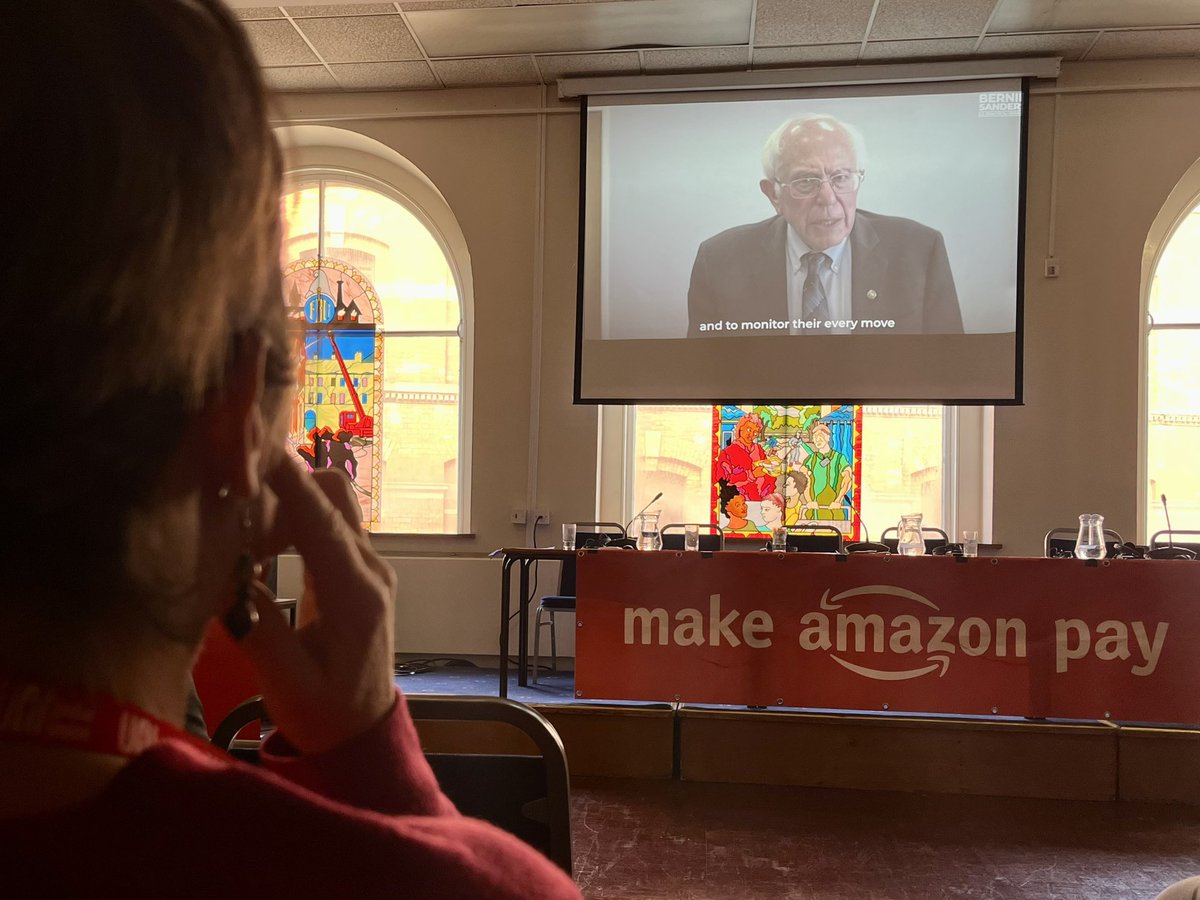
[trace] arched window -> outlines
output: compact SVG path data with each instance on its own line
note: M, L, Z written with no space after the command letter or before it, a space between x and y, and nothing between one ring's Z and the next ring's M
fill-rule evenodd
M1146 348L1145 518L1147 539L1168 526L1162 498L1168 497L1171 526L1176 529L1200 529L1200 398L1200 208L1194 185L1183 215L1165 232L1167 237L1154 265L1147 301L1148 329Z
M311 148L308 154L326 164L292 169L282 199L285 230L282 252L285 297L292 321L299 381L290 430L294 451L307 467L343 467L352 478L363 513L363 526L376 533L457 533L467 530L463 454L468 410L467 321L462 272L468 261L456 258L429 211L430 185L418 175L407 174L427 196L414 198L404 192L405 167L381 157L382 169L391 162L391 183L369 173L369 157L354 152L356 167L346 167L343 148ZM306 129L320 134L336 129ZM367 140L357 135L338 140Z

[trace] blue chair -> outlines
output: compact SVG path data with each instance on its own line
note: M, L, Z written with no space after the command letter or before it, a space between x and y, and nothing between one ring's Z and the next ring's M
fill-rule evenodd
M561 613L574 614L576 609L576 558L572 556L562 560L557 594L542 596L535 613L532 660L532 683L538 684L539 666L540 635L543 625L550 628L551 671L557 674L556 616ZM605 547L613 540L623 541L626 537L625 529L619 523L601 522L583 522L576 525L604 529L597 531L582 531L577 528L576 537L576 547L582 549Z

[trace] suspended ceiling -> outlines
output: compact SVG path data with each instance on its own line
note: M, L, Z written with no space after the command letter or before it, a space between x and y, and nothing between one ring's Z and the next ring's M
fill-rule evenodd
M393 3L333 3L316 6L250 6L243 0L231 0L256 49L269 85L279 91L397 90L494 85L554 83L559 77L757 70L783 67L1025 55L1060 55L1065 61L1184 57L1200 59L1200 0L600 0L552 0L403 0Z

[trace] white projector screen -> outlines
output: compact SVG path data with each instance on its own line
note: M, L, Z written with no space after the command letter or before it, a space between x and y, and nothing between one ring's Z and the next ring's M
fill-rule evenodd
M576 402L712 402L778 401L1016 403L1021 401L1022 249L1027 86L1017 78L896 85L586 97L583 111L580 248L575 387Z

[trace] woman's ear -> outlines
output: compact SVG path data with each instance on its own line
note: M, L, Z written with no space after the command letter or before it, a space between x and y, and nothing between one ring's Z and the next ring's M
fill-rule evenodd
M266 354L266 347L263 336L253 330L238 336L227 365L227 376L224 386L211 397L206 411L204 443L209 472L214 475L219 488L227 489L233 497L255 498L261 491L262 458L266 450L266 431L262 408Z

